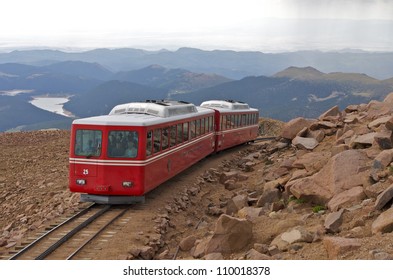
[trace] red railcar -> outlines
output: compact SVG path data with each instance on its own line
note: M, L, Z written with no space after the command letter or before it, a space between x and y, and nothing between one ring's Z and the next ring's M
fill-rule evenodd
M201 104L201 107L214 109L215 113L215 132L216 136L215 145L215 152L220 151L235 146L255 140L258 134L259 125L258 127L259 111L256 109L250 108L248 104L231 100L221 101L223 100L212 100L210 101L206 101Z
M215 148L214 119L214 111L207 108L197 107L190 103L171 101L149 101L144 102L124 104L116 106L109 115L80 119L73 121L71 133L69 181L70 191L82 193L81 200L113 204L133 203L144 200L144 194L213 152Z

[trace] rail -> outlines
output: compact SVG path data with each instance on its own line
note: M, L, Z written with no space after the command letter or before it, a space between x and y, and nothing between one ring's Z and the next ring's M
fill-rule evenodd
M9 258L9 260L14 260L16 259L32 248L40 241L50 234L55 231L59 228L72 221L86 213L96 205L97 204L93 203L88 206L88 207L77 213L68 219L58 225L45 233L28 245Z

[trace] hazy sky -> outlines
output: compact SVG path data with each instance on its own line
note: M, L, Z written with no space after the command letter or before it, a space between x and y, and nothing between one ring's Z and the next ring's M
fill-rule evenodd
M0 49L7 49L36 46L41 47L53 47L67 49L79 48L120 47L133 47L154 50L165 48L174 50L182 46L209 49L254 50L271 52L307 49L319 49L326 50L352 48L379 51L393 51L393 0L33 0L2 0L0 15Z

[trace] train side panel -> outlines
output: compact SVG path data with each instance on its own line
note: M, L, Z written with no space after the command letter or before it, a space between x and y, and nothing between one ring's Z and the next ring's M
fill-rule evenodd
M153 158L147 163L146 168L148 172L145 177L145 192L148 192L169 179L193 165L210 154L214 151L214 133L209 133L186 144L167 151Z
M217 142L218 144L216 148L216 151L220 151L245 143L255 140L258 134L258 126L249 126L251 127L246 127L224 131L221 131L217 133Z
M215 115L216 121L216 146L215 151L217 152L223 150L245 143L255 140L258 135L259 126L257 125L258 119L258 114L256 110L250 112L234 113L223 113L217 110Z

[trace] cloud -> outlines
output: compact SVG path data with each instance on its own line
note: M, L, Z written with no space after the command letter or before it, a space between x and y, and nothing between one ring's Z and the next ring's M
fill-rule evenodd
M393 1L387 0L317 0L319 1L311 0L282 0L281 5L285 7L286 12L285 12L288 17L297 18L328 18L363 20L368 19L389 20L393 20Z

